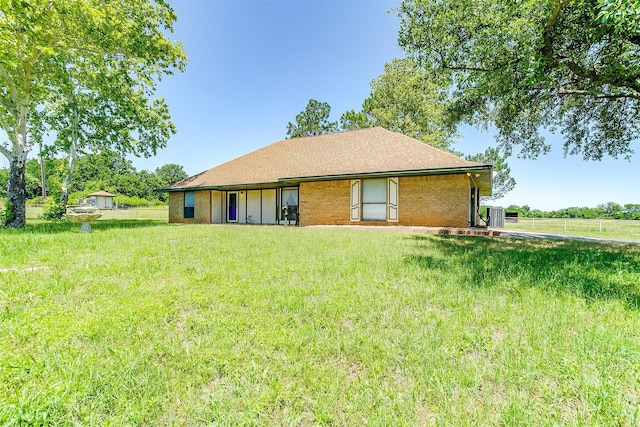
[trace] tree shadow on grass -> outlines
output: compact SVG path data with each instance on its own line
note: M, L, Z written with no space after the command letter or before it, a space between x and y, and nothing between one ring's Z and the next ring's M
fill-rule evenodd
M66 220L58 221L35 220L37 221L28 221L26 227L19 229L4 229L3 232L8 233L22 233L45 234L51 234L69 232L80 232L81 223ZM140 219L109 219L105 220L91 221L91 229L96 232L114 229L128 229L166 226L168 222L160 220Z
M415 241L415 251L406 257L406 262L424 269L444 273L455 272L461 285L482 287L501 286L516 290L523 287L536 287L547 291L573 294L588 301L603 300L620 300L633 309L640 310L640 245L632 245L564 240L536 239L514 239L450 236L428 236L414 235L410 238Z

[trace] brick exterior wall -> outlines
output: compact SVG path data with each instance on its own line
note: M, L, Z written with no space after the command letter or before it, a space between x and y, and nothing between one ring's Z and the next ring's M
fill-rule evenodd
M169 222L171 223L184 222L183 216L184 196L184 192L168 192L169 214Z
M211 223L211 191L205 190L200 191L195 191L194 218L184 218L184 192L169 192L169 222L174 223Z
M399 190L398 212L400 225L442 227L468 227L470 195L469 190L469 177L465 174L456 174L454 175L436 175L412 177L399 177Z
M300 225L338 225L353 224L350 220L350 180L336 180L333 181L301 182L299 188L299 201Z
M350 221L350 180L342 180L302 182L299 187L299 201L300 225L396 225L442 227L468 227L469 215L469 177L465 174L452 174L408 177L398 177L398 222L390 222ZM194 219L184 219L184 192L169 192L169 223L211 223L211 191L195 191Z
M397 225L443 227L468 227L469 203L469 177L465 174L452 174L409 177L400 177L398 188L399 197L398 204L398 222L350 222L350 180L304 182L300 184L300 225L344 225L351 224L374 225Z

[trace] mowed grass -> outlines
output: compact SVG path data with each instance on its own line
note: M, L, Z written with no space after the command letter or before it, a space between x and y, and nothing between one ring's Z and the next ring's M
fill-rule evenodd
M292 425L640 425L640 245L617 245L582 242L418 235L358 230L247 226L173 225L151 220L103 220L95 222L91 234L78 234L79 224L33 222L24 230L0 230L0 425Z

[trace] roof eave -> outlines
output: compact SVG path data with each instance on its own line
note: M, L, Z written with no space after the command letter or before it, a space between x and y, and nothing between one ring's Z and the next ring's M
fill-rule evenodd
M267 183L249 183L226 185L209 185L201 186L181 187L171 188L167 187L154 190L156 192L172 192L191 191L214 190L230 190L271 188L283 185L283 182L269 182Z
M259 183L250 183L227 185L199 186L155 189L154 191L159 192L202 191L200 190L237 190L251 188L257 189L262 188L276 187L289 184L289 185L301 182L320 181L339 179L348 179L374 177L387 177L408 176L431 175L465 173L477 171L489 171L489 176L491 175L492 165L479 165L477 166L471 166L447 168L412 170L391 171L358 173L311 176L280 178L277 182ZM492 191L489 186L489 192ZM484 192L488 191L484 188Z
M347 179L371 177L388 177L405 176L428 175L447 174L464 173L474 171L489 170L493 169L491 165L481 165L477 166L458 167L448 168L430 169L391 171L343 174L298 177L281 178L280 183L288 183L312 181L317 181L337 179Z

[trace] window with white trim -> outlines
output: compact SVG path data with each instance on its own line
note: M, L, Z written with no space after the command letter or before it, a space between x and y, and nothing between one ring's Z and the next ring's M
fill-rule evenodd
M372 179L362 179L362 221L384 221L388 218L386 217L387 209L387 178L376 178Z

